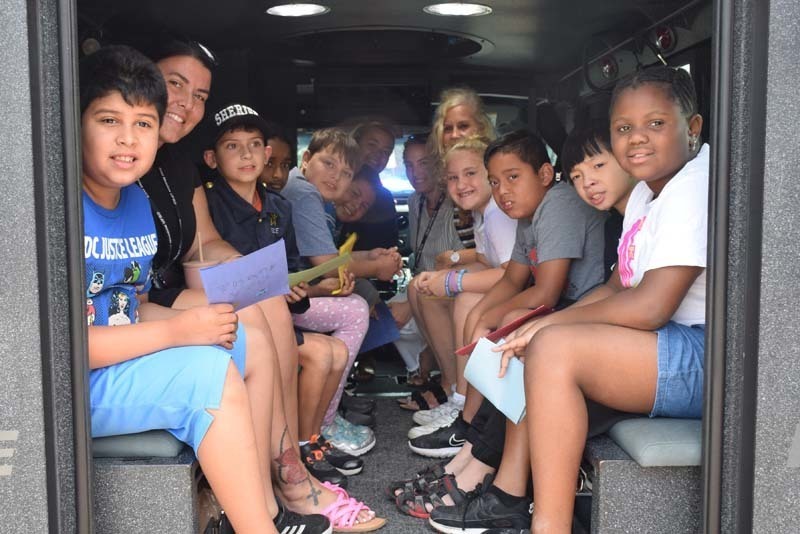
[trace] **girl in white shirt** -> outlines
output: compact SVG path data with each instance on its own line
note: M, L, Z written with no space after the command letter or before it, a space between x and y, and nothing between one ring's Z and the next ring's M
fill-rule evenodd
M422 273L415 278L416 289L423 295L439 298L430 299L423 308L424 318L428 331L438 333L433 340L434 350L440 363L456 371L456 390L453 401L462 405L468 387L463 373L467 358L456 358L453 350L465 344L464 329L467 314L483 296L502 276L513 250L516 233L516 222L499 209L493 198L483 157L489 141L485 138L472 136L457 141L444 155L445 172L444 177L448 195L461 210L472 212L477 261L462 267ZM443 300L447 297L455 297L454 300Z
M532 525L533 532L570 533L574 500L574 484L586 438L587 424L585 397L619 410L661 416L699 418L702 413L708 174L708 147L698 142L702 126L691 77L681 69L658 67L641 71L621 81L613 92L610 111L612 151L623 169L639 181L628 200L619 248L619 263L608 283L591 293L578 304L523 327L514 338L499 349L505 351L501 373L513 351L525 358L527 412L533 481L536 490L536 507Z

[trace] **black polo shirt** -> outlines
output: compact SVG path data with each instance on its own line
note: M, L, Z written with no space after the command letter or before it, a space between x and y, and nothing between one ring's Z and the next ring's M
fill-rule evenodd
M208 204L212 219L221 236L242 254L248 254L274 243L283 237L285 245L288 266L290 273L300 269L299 256L291 218L291 203L281 195L268 189L259 181L256 189L261 199L262 207L260 212L250 203L241 198L220 175L216 175L204 183Z

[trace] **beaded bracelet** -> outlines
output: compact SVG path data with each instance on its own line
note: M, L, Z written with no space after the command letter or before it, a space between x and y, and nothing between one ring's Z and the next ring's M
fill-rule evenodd
M454 272L455 271L448 271L445 277L444 283L444 287L445 293L447 297L452 297L453 295L451 294L449 286L451 277Z
M466 269L462 269L458 271L457 281L456 279L457 290L458 294L463 292L463 286L462 284L464 275L467 272Z

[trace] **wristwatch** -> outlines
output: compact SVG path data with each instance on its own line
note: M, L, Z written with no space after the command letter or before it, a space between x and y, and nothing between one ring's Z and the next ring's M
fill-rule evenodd
M455 264L459 263L460 259L461 259L460 255L458 251L454 251L450 256L450 259L451 263Z

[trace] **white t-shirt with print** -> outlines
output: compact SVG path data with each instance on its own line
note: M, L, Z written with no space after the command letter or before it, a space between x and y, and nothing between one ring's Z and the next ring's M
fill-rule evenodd
M685 165L665 186L658 197L653 200L653 193L645 182L638 183L633 190L627 205L618 250L618 265L621 282L626 287L637 287L647 271L669 266L691 266L706 267L707 251L709 147L704 145L696 157ZM692 285L671 319L678 323L690 326L705 323L706 270L704 270Z
M474 222L474 233L477 253L483 254L492 267L497 267L509 261L513 250L516 237L517 220L511 218L500 209L492 196L484 210L483 214L477 211L473 211Z

